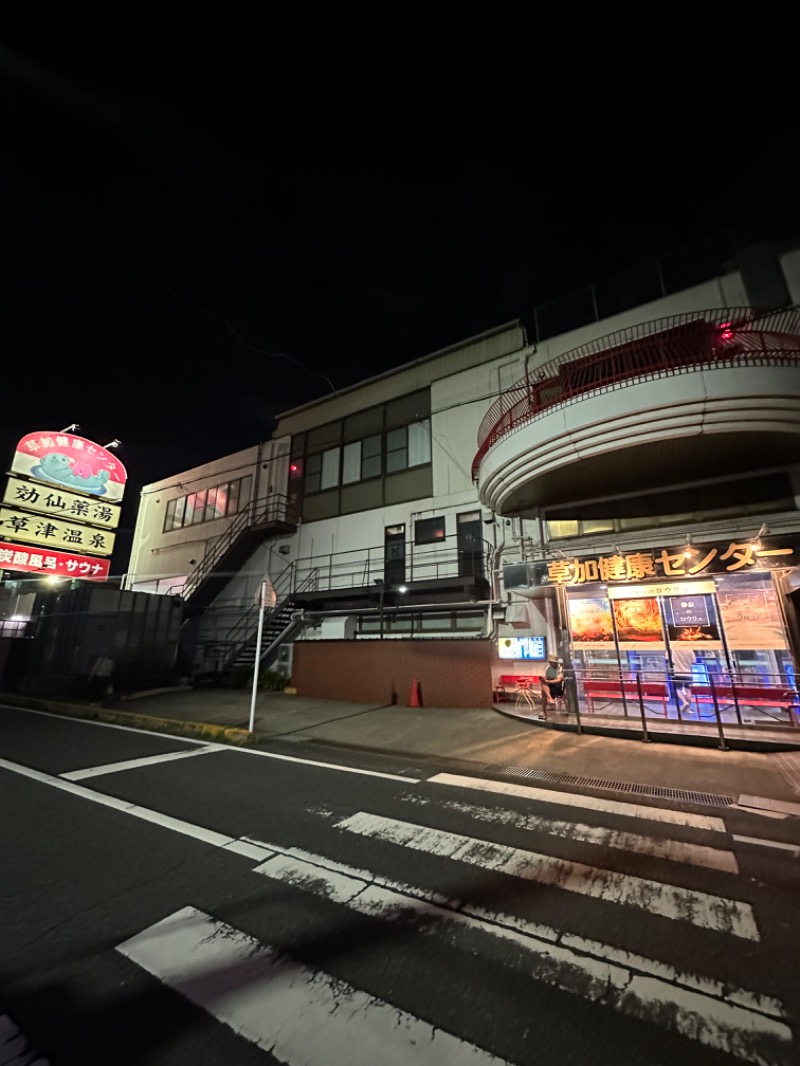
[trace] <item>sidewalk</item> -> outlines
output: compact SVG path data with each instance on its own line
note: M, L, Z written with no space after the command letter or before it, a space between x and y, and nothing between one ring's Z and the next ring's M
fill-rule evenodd
M440 760L469 766L474 772L490 767L509 767L733 796L744 794L797 803L800 798L781 769L782 756L745 751L730 751L592 735L578 735L510 718L490 709L408 708L401 706L373 706L341 701L313 699L281 693L263 693L258 696L255 729L259 742L270 740L331 745L390 756ZM159 718L248 728L249 694L239 689L198 689L157 694L114 705L116 710Z

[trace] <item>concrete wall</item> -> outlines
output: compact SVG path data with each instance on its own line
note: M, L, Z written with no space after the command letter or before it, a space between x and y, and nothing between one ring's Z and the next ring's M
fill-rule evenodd
M395 703L407 707L414 678L420 683L423 706L490 708L492 701L492 666L495 645L488 640L464 640L442 641L407 640L371 641L316 641L295 643L292 670L292 682L299 695L318 698L331 698L383 705Z

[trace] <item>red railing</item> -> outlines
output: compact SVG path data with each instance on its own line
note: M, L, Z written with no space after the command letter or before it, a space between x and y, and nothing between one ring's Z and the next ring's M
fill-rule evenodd
M477 480L481 461L494 444L508 434L560 406L573 402L590 393L620 388L640 380L685 373L692 369L766 365L796 365L800 363L800 309L795 308L759 315L747 308L727 308L674 316L645 323L597 339L553 359L517 382L492 404L478 430L478 450L472 464L472 479Z

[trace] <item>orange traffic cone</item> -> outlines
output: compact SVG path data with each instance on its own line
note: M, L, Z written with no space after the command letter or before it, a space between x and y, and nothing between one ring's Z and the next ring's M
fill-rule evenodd
M410 700L408 707L411 708L417 708L422 706L420 692L420 686L418 681L415 677L412 681Z

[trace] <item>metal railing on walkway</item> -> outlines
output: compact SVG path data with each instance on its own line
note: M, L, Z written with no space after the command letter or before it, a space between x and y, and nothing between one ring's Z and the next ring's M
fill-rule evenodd
M478 450L472 464L473 480L477 479L481 461L492 446L505 436L560 406L572 403L591 393L607 391L638 381L681 374L698 369L721 369L745 366L800 366L800 309L792 308L758 316L749 308L722 308L661 318L601 337L563 354L543 365L509 388L490 406L478 430Z
M796 685L784 676L760 673L756 678L732 671L716 674L709 672L702 677L666 672L585 671L576 668L567 672L567 685L574 685L574 707L580 732L582 715L622 718L638 718L641 722L642 740L649 741L649 721L675 722L687 725L709 723L716 726L721 749L726 750L725 725L751 727L756 731L762 726L797 727L800 701Z

